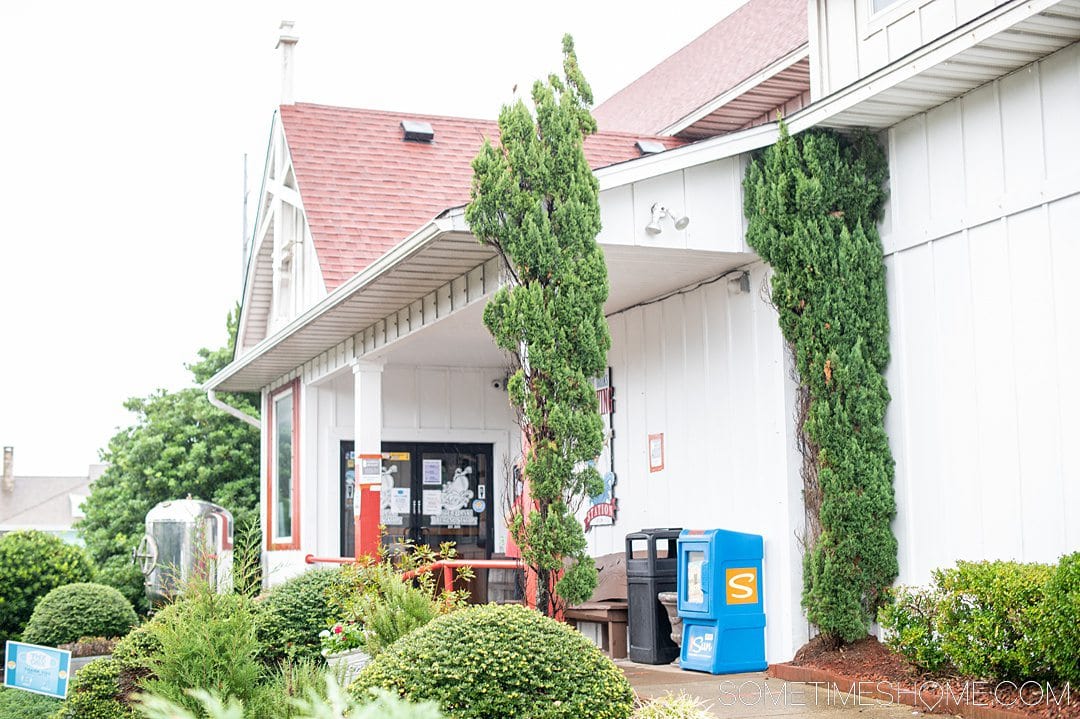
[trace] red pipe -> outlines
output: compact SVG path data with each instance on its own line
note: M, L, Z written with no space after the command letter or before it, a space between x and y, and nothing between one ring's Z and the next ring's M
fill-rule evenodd
M311 554L307 554L305 557L305 563L310 564L323 563L347 565L356 563L355 558L337 557L317 557Z
M452 569L462 567L468 567L484 569L523 569L525 566L523 561L519 559L443 559L407 572L402 575L402 579L411 579L420 574L438 569ZM318 557L309 553L305 558L305 563L310 564L322 563L347 565L356 563L355 558L343 557Z

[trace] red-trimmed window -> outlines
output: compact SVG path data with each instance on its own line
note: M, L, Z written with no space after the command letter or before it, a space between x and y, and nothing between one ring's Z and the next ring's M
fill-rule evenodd
M269 402L269 417L268 426L266 533L268 550L300 549L299 498L299 380L295 380L270 394Z

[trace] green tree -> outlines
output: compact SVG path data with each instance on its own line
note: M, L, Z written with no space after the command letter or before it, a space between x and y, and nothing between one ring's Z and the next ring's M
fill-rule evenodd
M83 507L86 516L76 526L94 560L103 568L99 579L118 587L137 607L146 607L140 575L130 564L131 552L143 534L145 515L158 502L190 496L218 503L233 513L237 526L258 522L259 492L259 431L210 405L203 390L193 387L174 392L160 390L146 397L128 399L124 406L136 415L136 423L113 436L101 459L110 465L94 485ZM203 383L232 359L239 310L232 311L227 319L228 344L216 350L199 349L200 361L188 366L196 382ZM225 401L257 417L257 400L249 395L221 395Z
M772 294L783 335L792 349L800 386L799 426L806 511L803 605L810 620L830 639L844 643L865 636L888 587L898 573L897 543L890 526L895 513L893 485L894 464L883 422L889 397L883 373L889 360L887 305L883 253L877 229L885 200L886 160L872 135L862 134L846 137L832 131L812 130L791 138L782 122L779 141L755 157L748 167L744 183L748 244L773 267Z
M518 409L526 447L524 470L534 504L511 517L509 529L538 581L538 607L549 616L557 612L562 602L575 603L588 599L598 580L575 510L585 495L599 493L602 482L596 470L584 464L601 453L603 437L595 392L590 380L605 369L610 337L602 307L609 293L606 264L595 239L601 228L597 184L583 152L584 138L597 130L589 110L593 93L579 69L571 36L563 37L564 79L551 75L531 89L536 118L522 100L503 107L499 115L500 147L486 141L473 163L472 200L466 211L467 221L480 242L493 246L503 258L508 279L484 309L484 321L499 347L509 352L516 369L507 386L511 400Z

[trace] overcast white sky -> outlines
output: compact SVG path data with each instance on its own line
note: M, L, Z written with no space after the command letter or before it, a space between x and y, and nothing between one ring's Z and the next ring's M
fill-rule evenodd
M57 2L6 0L0 5L0 299L0 444L14 446L16 475L84 474L112 435L134 419L121 407L125 398L192 384L185 367L200 346L220 346L225 340L225 316L241 292L242 156L247 153L254 207L272 113L280 97L280 62L274 48L280 19L295 19L300 41L296 51L296 100L360 107L494 118L516 83L526 89L534 79L558 68L561 33L574 33L583 70L602 101L742 4L739 0L696 0L671 4L576 0L454 2L422 0L374 3L317 1Z

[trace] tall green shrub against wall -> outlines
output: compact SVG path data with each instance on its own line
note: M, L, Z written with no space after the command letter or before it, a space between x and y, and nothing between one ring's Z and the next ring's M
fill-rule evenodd
M883 254L876 226L883 209L887 171L884 153L869 134L848 138L830 131L812 130L791 138L782 122L780 140L751 161L744 182L748 243L773 269L772 300L778 310L780 327L793 352L800 388L798 412L806 510L803 605L809 618L827 637L846 642L864 636L889 584L897 575L896 541L889 525L895 513L892 458L883 421L889 398L883 372L889 360L888 327Z
M591 379L604 372L610 339L603 307L609 291L604 257L595 239L601 229L597 182L584 155L583 139L597 130L590 110L592 92L580 70L570 35L563 38L564 77L549 76L546 82L537 81L531 91L536 118L522 100L503 107L499 115L500 147L486 141L473 163L472 200L465 212L470 228L480 241L494 247L505 262L508 279L485 307L483 319L498 346L509 353L516 368L507 385L511 401L518 409L526 447L524 472L536 507L512 515L509 529L526 562L538 577L537 607L552 617L560 604L586 601L597 584L597 571L587 552L583 528L573 512L585 496L597 493L603 485L594 467L580 468L600 454L604 435Z

